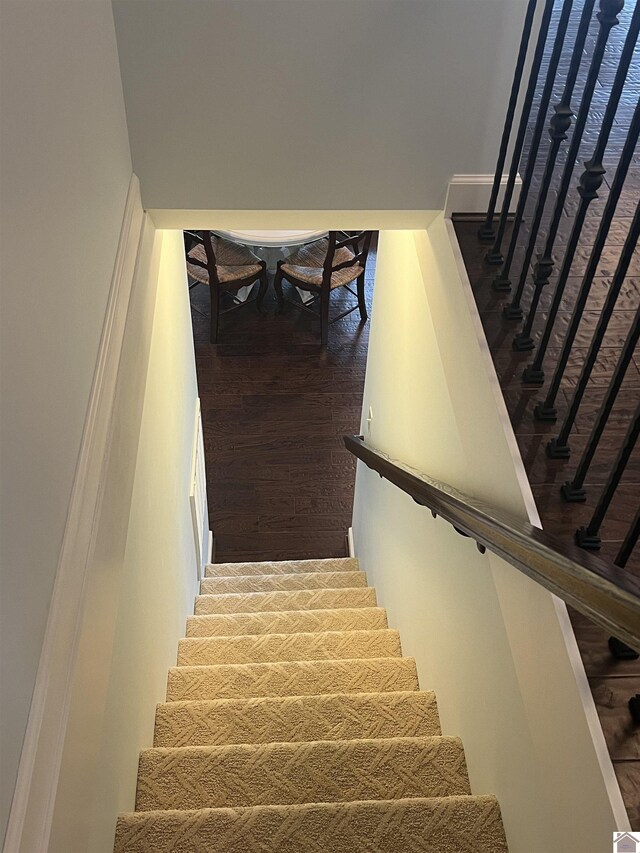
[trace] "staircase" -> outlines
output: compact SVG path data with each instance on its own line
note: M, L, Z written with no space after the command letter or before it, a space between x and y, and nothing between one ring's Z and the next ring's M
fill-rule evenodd
M399 633L388 628L385 610L377 607L375 590L369 587L356 559L337 559L209 565L184 639L179 642L177 666L169 671L166 703L157 706L154 746L140 755L135 812L118 817L115 853L266 853L411 853L417 851L498 853L508 850L496 797L471 795L463 748L459 738L442 736L434 693L419 690L415 660L402 657Z

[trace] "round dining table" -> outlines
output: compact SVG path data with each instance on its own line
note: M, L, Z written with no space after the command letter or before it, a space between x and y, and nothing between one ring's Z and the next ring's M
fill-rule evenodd
M226 231L216 230L215 233L232 241L260 248L283 248L297 246L312 242L327 236L328 230L240 230Z
M287 257L289 253L288 249L316 241L327 236L328 230L219 230L215 229L214 233L228 240L250 246L256 254L266 261L269 272L275 272L277 261ZM235 297L242 301L246 300L253 285L238 289ZM314 296L302 291L298 291L301 301L312 301Z

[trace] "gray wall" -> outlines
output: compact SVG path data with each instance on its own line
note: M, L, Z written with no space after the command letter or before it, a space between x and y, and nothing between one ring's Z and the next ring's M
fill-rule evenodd
M0 311L1 523L1 576L0 631L2 702L0 741L2 771L0 802L0 839L4 835L47 618L123 215L131 166L112 12L109 0L3 0L1 5L0 86L0 167L2 180L0 229L2 302Z
M149 208L226 209L442 209L451 174L493 173L524 11L524 0L180 0L113 0L115 20L135 173L141 178L144 205Z

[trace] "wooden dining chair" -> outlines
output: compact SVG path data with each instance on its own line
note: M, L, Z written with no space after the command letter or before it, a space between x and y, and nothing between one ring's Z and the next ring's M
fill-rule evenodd
M362 323L368 319L365 298L365 270L373 232L369 231L354 232L330 231L328 238L303 246L286 259L278 262L274 283L280 310L284 308L284 302L288 301L298 309L316 314L309 305L286 297L281 282L286 279L301 290L309 292L315 297L311 302L320 302L320 320L321 346L326 348L328 340L328 326L359 308ZM343 286L357 299L357 304L330 320L329 315L330 294ZM349 286L357 281L357 293Z
M185 232L185 245L188 275L197 282L208 285L210 292L210 340L213 344L217 343L220 316L257 300L258 311L262 311L263 300L268 288L268 281L266 263L261 260L246 247L217 236L208 231L198 232ZM240 288L251 285L257 281L261 282L256 296L243 301L238 298L237 293ZM234 304L221 311L221 298L224 293L230 293Z

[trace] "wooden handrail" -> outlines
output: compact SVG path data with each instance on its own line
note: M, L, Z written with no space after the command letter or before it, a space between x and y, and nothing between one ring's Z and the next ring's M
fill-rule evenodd
M640 580L626 570L610 564L572 544L567 544L527 522L496 509L389 457L366 443L362 437L344 436L345 447L370 468L406 493L415 501L452 524L457 531L472 538L478 545L493 552L635 649L640 650Z

